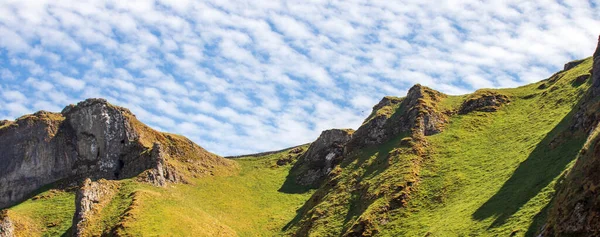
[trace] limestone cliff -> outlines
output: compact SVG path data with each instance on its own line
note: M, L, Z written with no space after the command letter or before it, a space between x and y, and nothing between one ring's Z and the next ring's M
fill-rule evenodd
M292 170L292 172L296 172L296 182L302 185L315 187L319 185L334 166L338 164L343 158L344 146L350 139L354 130L348 129L330 129L322 132L320 136L313 142L305 153L299 157Z
M0 209L12 205L26 197L40 187L64 179L76 179L87 177L94 179L118 179L134 177L148 169L162 170L158 175L169 175L174 178L175 168L165 172L165 167L179 167L183 175L197 176L210 174L218 169L231 169L235 167L234 162L210 153L182 136L158 132L139 122L129 110L109 104L105 99L89 99L74 105L67 106L61 113L52 113L43 111L21 117L14 121L3 121L0 126L0 171ZM152 150L160 149L160 157L152 156ZM160 148L152 149L154 143L161 143ZM179 179L167 178L171 182ZM156 182L162 186L165 182Z
M111 200L111 196L114 195L119 184L117 182L104 180L93 182L88 178L83 183L80 188L76 193L76 199L75 201L76 209L73 220L72 231L72 236L91 236L86 231L86 227L90 225L98 215L103 207Z
M424 136L440 133L447 121L447 116L436 108L436 104L442 99L446 97L446 95L421 85L417 84L409 90L406 97L402 99L392 100L388 97L384 98L381 102L374 106L372 115L354 134L348 145L349 149L352 150L362 147L384 143L402 133L412 134L416 134ZM379 113L383 109L388 111L385 113Z

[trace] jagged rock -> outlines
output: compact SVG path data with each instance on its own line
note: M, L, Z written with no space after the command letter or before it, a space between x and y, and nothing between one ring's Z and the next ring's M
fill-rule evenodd
M156 141L165 144L160 150L166 154L164 157L181 160L183 165L193 174L199 175L210 172L215 166L235 168L235 163L206 151L184 137L157 132L139 122L129 110L109 104L105 99L89 99L74 105L69 105L60 113L53 113L42 111L22 117L13 122L9 122L0 128L0 164L0 208L4 208L21 200L36 189L59 180L76 177L89 177L95 179L115 179L132 178L149 169L156 169L158 161L146 152ZM172 170L163 170L164 177L171 179Z
M320 184L323 179L342 158L344 151L344 145L349 141L352 136L353 130L347 129L330 129L322 132L318 139L312 143L305 153L298 158L298 160L292 169L297 174L296 183L307 186L316 186Z
M490 112L494 112L498 110L502 105L510 103L509 97L505 95L498 92L486 90L476 92L470 96L464 101L459 110L459 114L465 114L473 111Z
M166 160L164 152L162 146L158 143L154 143L150 159L153 163L153 168L149 169L143 177L143 180L156 186L163 187L169 182L172 183L176 183L181 180L180 176L176 173L175 169L169 166Z
M582 63L582 62L586 60L574 60L576 61L572 61L565 64L564 67L563 71L566 71L571 69Z
M0 213L0 237L13 237L15 236L15 232L14 225L8 216L8 211L3 209Z
M385 98L373 108L374 110L372 114L378 114L377 111L385 108L392 111L375 116L367 120L354 134L351 141L347 144L350 150L370 145L381 144L404 132L420 136L426 136L435 134L441 132L448 119L446 115L437 108L437 104L441 99L446 97L446 95L426 87L417 84L409 90L406 97L402 99L393 99ZM391 109L399 103L395 110Z
M83 183L80 188L76 193L76 198L75 203L76 209L73 220L72 229L72 236L86 236L86 227L90 225L93 220L101 210L112 198L118 187L118 183L105 180L100 180L96 182L92 182L88 177Z

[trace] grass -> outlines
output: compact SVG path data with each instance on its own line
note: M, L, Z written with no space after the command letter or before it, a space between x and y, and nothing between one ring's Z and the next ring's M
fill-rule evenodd
M561 139L561 135L569 125L570 114L589 85L571 86L571 81L577 76L586 72L592 66L589 59L581 65L563 74L563 78L551 86L558 87L551 93L537 89L539 83L519 88L502 90L503 93L511 95L515 100L494 113L475 112L453 117L449 126L444 132L427 138L433 152L421 175L421 183L409 207L393 213L395 219L383 232L383 236L422 236L426 234L433 236L514 236L533 235L541 226L540 219L553 196L555 182L565 170L570 166L585 141L585 136L575 136L568 139Z
M234 160L240 167L239 173L227 176L209 176L191 179L191 184L176 184L166 188L160 188L130 180L121 180L118 192L90 225L88 233L95 235L117 233L136 236L265 236L283 235L282 228L294 217L296 211L308 198L312 192L283 193L279 191L292 165L277 166L275 161L287 155L287 150L279 153L257 158L242 158ZM57 190L52 190L40 193L48 198L26 201L11 208L9 213L11 218L21 226L28 226L27 232L23 232L22 236L59 236L68 232L74 212L74 193ZM54 222L56 226L48 227Z
M17 236L60 236L67 233L72 223L73 214L75 210L74 201L74 192L52 189L50 189L9 209L9 217L14 223Z
M378 236L534 236L544 223L558 180L573 164L588 135L569 130L572 116L591 81L575 81L580 76L588 73L593 61L589 58L569 71L557 73L547 80L518 88L493 90L510 98L510 103L503 105L495 112L456 113L469 95L440 97L439 101L425 101L429 109L444 112L448 122L441 133L423 138L403 133L382 144L353 151L334 169L321 187L313 190L294 185L290 170L293 163L278 167L277 161L287 157L287 151L259 157L247 157L224 162L229 167L215 175L186 175L190 184L175 184L163 189L131 180L122 180L118 191L91 226L91 233L142 236L275 236L286 235L309 236L371 235ZM30 199L10 209L9 215L15 222L23 236L55 236L67 233L74 211L72 191L50 190L37 195L44 198ZM147 133L148 145L152 139L162 139L167 146L177 147L184 143L184 156L203 153L184 138L167 134L159 135ZM389 97L397 102L375 110L368 120L375 116L393 117L408 111L399 104L401 99ZM171 162L179 168L191 167L181 159ZM214 157L206 156L209 165Z

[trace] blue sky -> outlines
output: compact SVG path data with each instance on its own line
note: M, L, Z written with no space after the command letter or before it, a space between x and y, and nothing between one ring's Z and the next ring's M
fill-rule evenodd
M599 1L496 1L364 1L234 1L21 1L4 0L0 2L0 119L11 119L40 110L59 111L65 106L92 97L104 97L114 104L129 108L139 119L157 129L185 135L200 145L220 155L230 155L277 149L312 141L326 128L357 128L380 98L386 95L403 96L413 84L420 83L449 94L462 94L486 87L513 87L544 79L560 69L567 61L590 56L595 48L600 30Z

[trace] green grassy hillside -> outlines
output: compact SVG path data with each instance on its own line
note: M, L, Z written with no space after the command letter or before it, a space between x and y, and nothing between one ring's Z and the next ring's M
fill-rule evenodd
M280 153L256 158L244 158L236 159L241 168L238 174L227 176L213 176L193 179L190 184L178 184L165 188L156 187L130 180L118 181L121 185L115 198L102 211L98 222L94 224L91 232L97 235L113 233L137 236L267 236L279 235L287 222L294 217L296 211L312 193L287 193L279 191L292 165L278 166L276 161L289 155L286 150ZM52 189L9 209L9 216L15 223L19 236L59 236L68 232L74 212L74 192Z
M352 149L330 173L322 185L317 190L295 185L290 170L299 154L286 151L268 155L235 159L240 169L231 173L188 178L188 183L172 184L165 188L156 187L130 179L118 181L116 194L89 226L89 235L170 236L275 236L284 235L307 236L534 236L543 225L558 182L575 161L588 135L570 129L571 117L591 83L579 76L589 74L593 60L589 58L569 71L562 71L543 81L514 89L481 90L471 95L451 96L429 92L430 99L420 99L417 104L426 106L420 113L436 112L444 115L440 133L428 137L405 131L381 144ZM56 188L65 184L41 190L38 194L8 210L8 215L13 222L19 236L59 236L68 234L75 209L75 188ZM410 110L402 106L403 98L388 97L389 103L380 105L364 123L380 116L393 119ZM485 105L485 112L465 110L463 102L500 94L507 102L500 106Z
M425 137L423 141L416 140L406 133L381 145L364 149L347 157L325 185L319 189L291 224L290 231L298 235L321 236L374 236L530 236L539 230L546 214L545 209L553 197L555 182L572 164L588 135L569 131L570 118L591 82L578 79L581 75L589 74L593 61L590 57L580 65L568 71L558 73L541 82L513 89L489 90L477 92L472 95L441 97L442 101L434 107L449 115L449 123L441 133ZM502 106L495 112L471 112L464 114L457 113L463 101L489 94L491 90L510 98L510 103ZM393 113L403 113L407 109L393 105L387 110Z
M591 57L577 67L567 72L560 73L546 81L514 89L499 90L514 99L509 105L494 113L477 112L453 117L450 126L443 132L428 138L431 145L431 155L422 173L420 186L408 208L393 213L397 218L384 229L383 234L393 236L401 233L410 236L424 236L427 232L431 236L515 236L532 235L541 228L546 208L553 196L555 182L573 162L586 139L588 135L567 131L573 111L589 85L576 83L575 78L588 72L591 68L592 62Z

